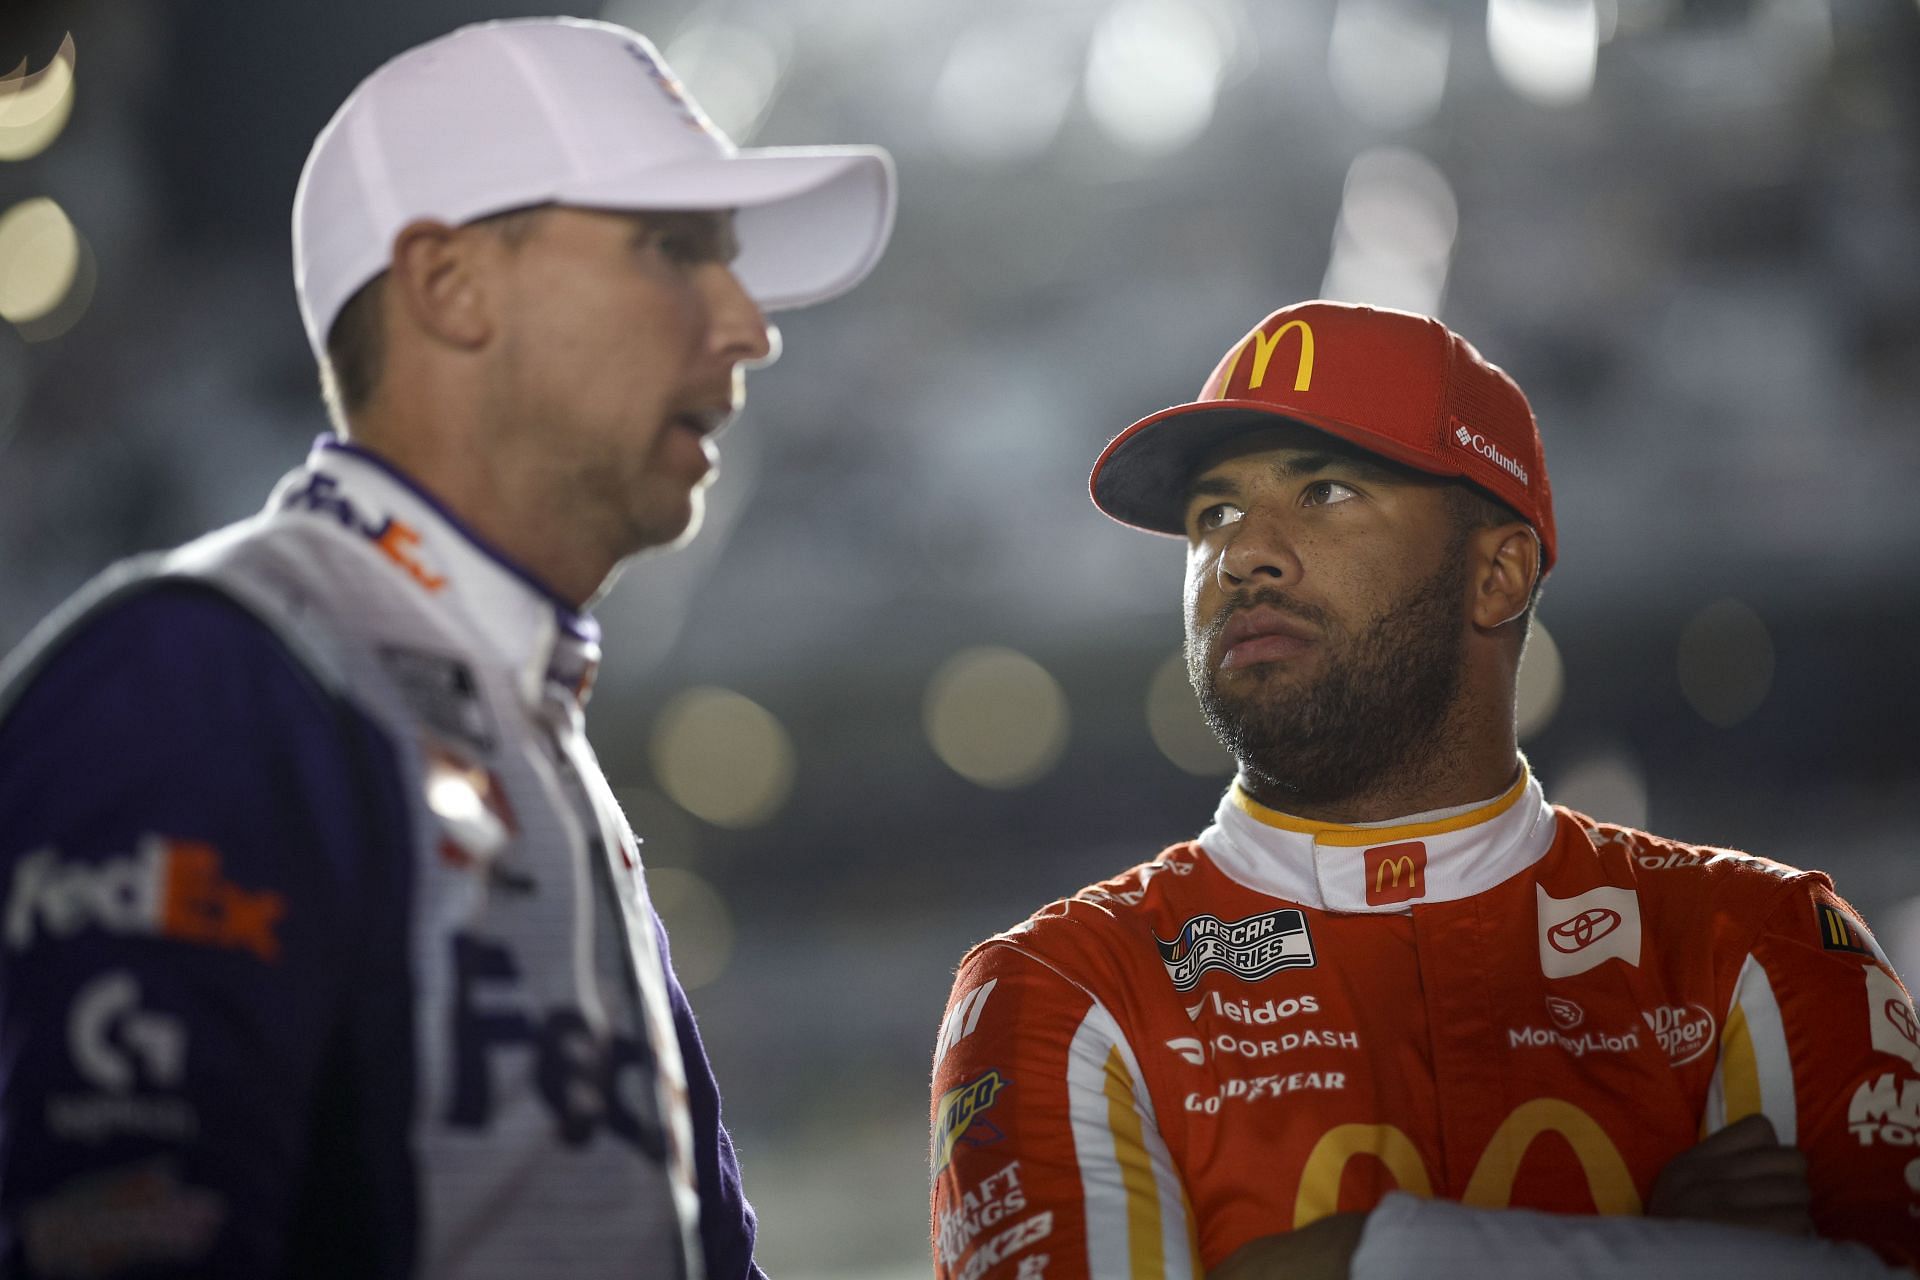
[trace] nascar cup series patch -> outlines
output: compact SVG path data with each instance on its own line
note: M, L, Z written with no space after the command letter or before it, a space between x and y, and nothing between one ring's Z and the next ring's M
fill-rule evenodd
M1305 917L1300 909L1288 908L1229 922L1207 913L1185 921L1174 940L1155 939L1160 957L1177 991L1190 991L1202 975L1213 970L1224 970L1244 981L1257 981L1285 968L1313 966L1315 958Z

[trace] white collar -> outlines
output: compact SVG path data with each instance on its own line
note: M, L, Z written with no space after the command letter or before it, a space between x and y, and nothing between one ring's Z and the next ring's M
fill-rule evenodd
M1262 893L1305 906L1340 912L1405 913L1414 905L1458 899L1485 891L1537 862L1553 843L1556 818L1523 760L1520 779L1495 799L1378 823L1340 824L1302 820L1261 805L1235 783L1221 800L1214 823L1198 839L1214 863L1231 878Z
M565 688L578 706L586 701L600 656L598 623L590 616L575 610L520 565L472 530L410 478L379 456L329 435L318 439L304 467L283 479L268 502L267 515L321 520L362 536L397 580L463 638L464 647L477 659L507 668L530 710L540 708L543 691L556 684Z

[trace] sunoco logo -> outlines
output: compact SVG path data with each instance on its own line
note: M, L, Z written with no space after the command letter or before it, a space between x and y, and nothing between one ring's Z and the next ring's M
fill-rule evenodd
M1643 1011L1643 1017L1674 1068L1699 1058L1715 1043L1716 1021L1712 1013L1702 1006L1691 1003L1685 1006L1667 1006Z
M1508 473L1525 485L1530 485L1530 476L1525 466L1505 453L1490 440L1455 420L1454 424L1453 437L1460 446L1481 456Z
M1190 991L1204 973L1220 968L1247 982L1262 979L1284 968L1310 966L1315 962L1308 928L1301 910L1288 908L1229 922L1208 913L1186 921L1173 941L1154 938L1164 965L1177 991Z

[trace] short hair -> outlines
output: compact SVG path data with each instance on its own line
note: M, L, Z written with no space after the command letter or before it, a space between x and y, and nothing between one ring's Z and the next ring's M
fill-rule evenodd
M344 432L350 415L366 406L378 387L384 366L385 330L382 312L387 273L383 271L357 290L344 305L328 331L320 373L322 395L334 423ZM518 249L530 237L540 214L550 206L542 205L519 208L479 219L467 225L483 227L496 234L509 249Z
M1466 481L1457 481L1447 486L1446 493L1456 541L1463 543L1466 537L1477 530L1513 523L1532 525L1508 504L1486 491ZM1546 575L1543 562L1538 570L1525 608L1516 619L1521 623L1519 634L1524 638L1530 629L1532 616L1542 591ZM1544 549L1535 530L1536 545L1544 558Z

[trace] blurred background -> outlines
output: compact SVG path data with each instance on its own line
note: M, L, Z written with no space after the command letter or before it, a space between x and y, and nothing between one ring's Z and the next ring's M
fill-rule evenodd
M1436 312L1518 378L1546 434L1563 546L1523 672L1523 739L1551 797L1607 818L1826 869L1897 950L1920 935L1912 812L1920 793L1920 686L1910 639L1920 621L1920 6L1908 0L659 0L583 0L581 9L649 33L712 116L741 143L878 142L899 159L903 204L888 258L849 298L784 318L785 358L755 378L696 544L634 565L601 610L608 652L589 723L634 822L722 1083L769 1269L782 1276L926 1276L927 1065L954 963L972 942L1203 827L1227 778L1178 669L1180 546L1107 523L1085 498L1086 471L1102 442L1139 415L1190 397L1224 351L1270 309L1315 294ZM0 53L0 649L109 560L248 515L325 424L289 281L290 197L309 142L348 90L387 56L469 20L550 10L488 0L3 0Z

